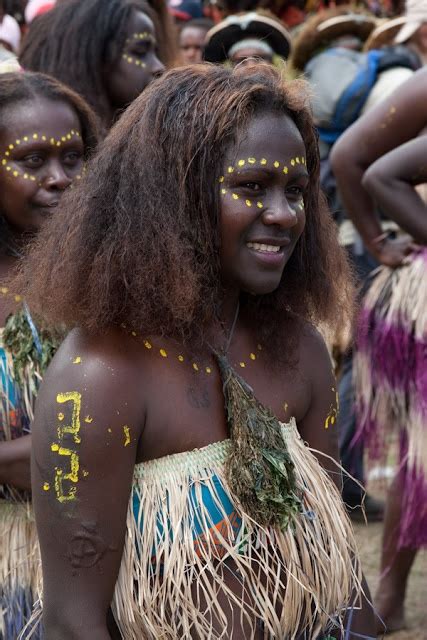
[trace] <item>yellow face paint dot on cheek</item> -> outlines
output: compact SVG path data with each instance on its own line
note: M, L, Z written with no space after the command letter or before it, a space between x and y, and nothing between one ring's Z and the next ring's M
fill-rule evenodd
M232 197L234 200L238 200L239 198L240 197L236 194L234 193L233 192Z
M144 340L144 344L145 348L149 350L153 348L152 347L151 343L146 340Z
M252 202L250 200L246 200L245 202L248 207L251 207L252 206Z
M263 207L263 203L259 201L257 203L257 208L262 209Z
M238 164L239 167L243 167L245 164L245 160L241 159L243 160L239 160L237 164Z
M197 364L195 363L192 364L194 370L197 371L199 371L199 368Z
M248 158L248 163L252 165L254 165L256 163L256 159L252 157L250 158Z
M43 485L43 490L45 491L49 491L50 489L50 484L47 482L46 481Z
M263 158L260 160L260 164L264 166L267 164L267 160L264 158Z
M284 174L288 174L288 167L286 166L284 166L283 171Z
M280 165L281 164L277 161L276 160L273 164L275 168L278 168Z
M178 356L178 361L182 363L183 361L184 363L184 357L181 355Z
M234 172L234 168L231 166L229 166L227 170L228 173L230 174Z
M160 354L163 358L167 358L167 353L164 349L160 349Z
M226 195L227 194L227 190L225 189L221 189L221 193L222 195Z
M294 168L295 164L295 160L293 158L290 162L290 163Z

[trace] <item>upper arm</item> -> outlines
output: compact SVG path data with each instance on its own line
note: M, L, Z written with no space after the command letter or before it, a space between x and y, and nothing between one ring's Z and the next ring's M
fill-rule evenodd
M378 158L394 148L418 136L427 124L427 116L424 106L427 99L427 68L417 72L386 99L357 121L342 135L335 145L331 155L331 160L334 170L338 176L345 173L353 166L357 166L364 170Z
M39 394L33 428L32 471L33 497L43 563L45 626L50 638L61 633L59 614L67 629L80 624L76 637L85 638L84 629L90 634L90 628L103 628L121 561L127 509L142 418L139 403L135 402L127 366L120 356L91 348L84 339L71 335L60 349L48 371Z
M298 424L301 435L311 448L319 452L318 458L321 463L330 473L335 482L340 481L340 475L334 462L339 460L337 425L338 403L338 393L331 358L323 339L318 332L311 330L307 334L302 351L301 363L305 374L308 379L310 387L310 399L307 411L303 419Z

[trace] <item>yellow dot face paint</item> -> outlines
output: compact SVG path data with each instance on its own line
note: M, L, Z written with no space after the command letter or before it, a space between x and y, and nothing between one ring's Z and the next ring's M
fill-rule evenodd
M248 157L237 160L235 167L231 165L227 167L226 172L229 176L237 171L239 174L239 170L247 166L251 166L253 167L257 165L264 167L268 165L268 161L266 158L262 158ZM299 164L305 165L306 162L305 157L297 157L289 159L288 163L291 167L295 167ZM223 174L218 179L218 181L222 186L220 190L220 195L225 196L230 191L224 185L226 178ZM259 209L264 209L263 203L259 201L255 202L248 198L244 198L245 204L249 207L255 206ZM280 160L274 160L272 163L273 167L280 170L281 164ZM283 164L282 172L286 175L289 174L289 168L287 164ZM239 200L240 198L239 194L231 191L231 196L233 200ZM305 206L300 204L298 209L302 210Z
M48 140L45 134L40 136L37 132L29 135L23 136L22 141L18 138L13 145L13 143L9 144L6 150L0 155L1 159L1 166L15 178L19 178L33 182L37 180L35 176L25 172L19 171L11 167L10 151L20 146L22 142L26 143L30 141L37 141L41 138L44 143ZM50 138L50 144L53 146L60 147L65 142L72 139L73 137L77 138L81 138L80 132L72 130L66 134L62 136L58 139L54 138Z
M73 359L73 364L81 364L82 362L82 358L79 356L78 356Z
M160 349L160 354L163 358L167 358L167 353L164 349Z

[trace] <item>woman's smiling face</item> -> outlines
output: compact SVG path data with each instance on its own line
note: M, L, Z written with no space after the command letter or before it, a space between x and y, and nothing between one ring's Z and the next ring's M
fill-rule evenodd
M75 111L65 102L39 98L33 101L23 101L6 108L2 112L2 125L0 129L0 212L15 232L33 232L38 230L44 218L55 210L65 189L81 176L84 164L84 146L79 119Z
M305 147L300 133L293 120L286 115L271 113L254 117L245 131L239 137L235 146L226 157L222 174L219 178L221 205L220 209L221 263L223 285L258 295L270 293L279 286L285 267L304 229L305 221L304 196L308 188L309 180L305 156Z

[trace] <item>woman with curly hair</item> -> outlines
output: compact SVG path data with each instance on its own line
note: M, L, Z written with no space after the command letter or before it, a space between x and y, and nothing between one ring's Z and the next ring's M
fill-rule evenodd
M42 72L53 76L82 95L102 120L104 127L108 129L121 111L144 90L154 77L163 71L164 67L158 58L158 50L162 51L164 57L168 62L172 55L161 41L166 27L152 8L143 0L84 0L73 0L59 3L54 9L38 17L31 26L23 42L20 58L21 65L28 70Z
M109 639L119 634L127 640L139 638L229 639L372 637L373 619L365 601L353 535L337 489L335 384L328 352L314 326L322 321L339 320L351 304L347 265L335 237L333 223L319 193L318 147L302 83L285 84L277 72L262 64L229 69L200 64L168 72L131 105L101 146L82 185L70 195L59 217L52 218L23 265L20 281L32 306L53 323L66 323L72 330L51 365L40 394L34 426L32 482L44 572L43 621L47 638ZM111 603L116 629L106 622Z

